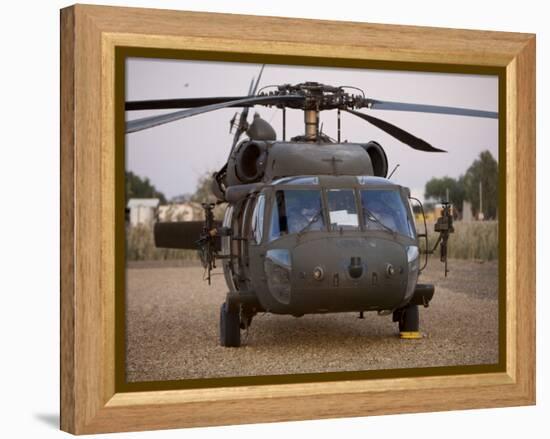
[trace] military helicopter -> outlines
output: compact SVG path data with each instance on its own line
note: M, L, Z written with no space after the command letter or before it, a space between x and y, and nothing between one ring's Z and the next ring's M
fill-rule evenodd
M498 119L498 113L471 109L387 101L369 98L359 89L311 82L273 86L257 91L263 68L257 78L252 80L247 96L168 99L125 102L125 111L171 109L181 109L175 112L126 121L127 134L224 108L243 107L230 121L230 130L236 128L226 164L213 175L213 190L218 202L203 204L206 220L186 222L156 222L154 229L156 247L198 250L208 281L217 261L221 261L228 291L220 310L220 345L228 347L241 346L241 330L248 330L255 315L264 312L299 316L315 313L357 312L362 319L366 310L392 316L398 327L401 339L419 339L419 306L427 307L434 296L434 285L419 283L419 275L427 265L428 255L440 247L440 258L447 274L447 249L449 236L453 231L452 207L445 201L434 229L439 236L433 248L428 248L428 233L424 217L422 234L416 228L411 203L416 202L424 215L420 201L412 198L409 189L392 182L388 177L388 161L383 147L377 142L354 143L341 140L341 113L346 112L371 124L417 151L439 153L444 151L392 124L359 110L389 110L445 114ZM249 109L256 105L279 108L282 112L282 139L278 141L275 129L257 114L248 122ZM286 140L286 109L302 110L304 114L304 133ZM320 128L320 111L337 110L337 140L325 135ZM223 222L214 220L213 208L222 202L226 205Z

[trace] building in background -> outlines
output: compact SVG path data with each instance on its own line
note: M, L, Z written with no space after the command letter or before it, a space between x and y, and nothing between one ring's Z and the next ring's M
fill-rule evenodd
M157 209L159 205L159 198L133 198L128 201L127 206L129 213L128 218L129 224L132 228L138 225L152 225L155 220Z
M183 203L175 203L159 206L158 211L158 220L162 222L189 221L204 220L204 212L200 203L194 202L185 202Z

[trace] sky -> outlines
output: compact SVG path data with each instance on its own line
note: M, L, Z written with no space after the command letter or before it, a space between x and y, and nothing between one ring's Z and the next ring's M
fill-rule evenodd
M365 143L373 139L382 145L388 157L390 171L399 164L392 180L411 189L412 194L423 200L424 184L433 177L449 176L455 178L464 173L481 151L489 150L498 161L498 120L461 116L361 109L363 111L401 127L447 153L430 153L414 150L373 126L350 114L342 113L342 140ZM146 130L126 135L126 169L148 179L169 198L194 191L199 178L222 167L226 160L233 137L229 132L229 121L239 109L229 108L203 114ZM408 72L384 70L273 65L266 64L259 87L268 85L312 81L338 86L348 85L361 88L367 97L383 100L462 107L498 112L498 77L485 75ZM210 96L246 96L252 78L258 75L261 65L256 64L155 59L147 58L128 58L126 64L126 100L159 99ZM250 122L255 111L274 126L280 140L282 136L282 117L279 109L256 106L248 113ZM287 110L287 139L304 132L303 112L299 110ZM320 117L324 133L336 139L336 111L324 111ZM163 111L127 111L127 120L163 113Z

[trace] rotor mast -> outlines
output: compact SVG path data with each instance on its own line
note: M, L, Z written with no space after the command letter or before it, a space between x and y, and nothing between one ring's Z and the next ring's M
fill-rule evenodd
M317 139L319 126L319 111L314 109L308 109L304 111L305 133L306 140L310 141L314 141Z

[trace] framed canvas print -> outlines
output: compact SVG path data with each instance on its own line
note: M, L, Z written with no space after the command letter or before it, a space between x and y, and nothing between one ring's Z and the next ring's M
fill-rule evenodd
M535 398L535 42L534 35L79 5L61 10L61 267L61 429L75 434L534 404Z

